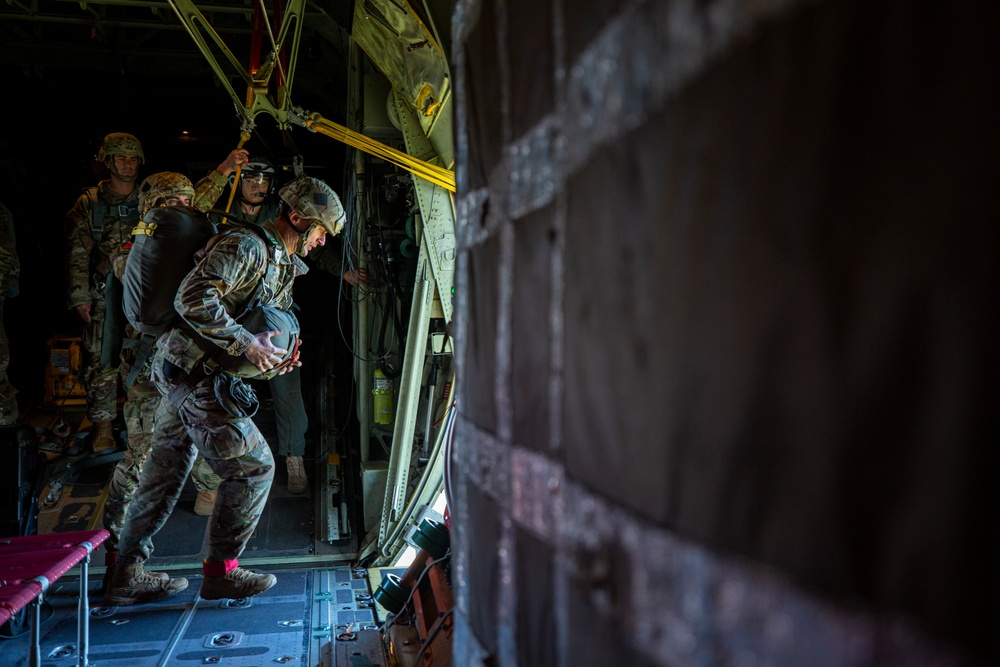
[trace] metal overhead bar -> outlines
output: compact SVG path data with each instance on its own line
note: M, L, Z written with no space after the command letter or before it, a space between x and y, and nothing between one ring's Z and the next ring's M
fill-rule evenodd
M409 155L327 119L318 114L291 106L291 91L298 54L305 0L289 0L272 52L256 73L248 73L191 0L167 0L230 96L244 119L242 131L245 137L252 130L255 117L262 112L272 116L280 129L285 130L293 123L335 139L369 154L381 158L452 192L456 190L455 172ZM238 96L229 81L228 75L211 50L209 41L219 50L233 71L247 83L249 93L245 104ZM283 77L276 98L269 93L270 77L280 65L279 55L291 30L291 37L287 71L282 72Z
M244 117L244 131L253 125L253 119L261 112L267 113L275 119L280 129L288 129L287 106L294 76L305 5L305 0L289 0L275 44L275 48L257 73L252 74L247 71L191 0L167 0L180 20ZM288 71L284 75L284 92L276 102L268 92L268 85L280 51L292 31ZM211 41L224 57L233 71L245 81L248 87L248 98L245 104L230 85L227 73L212 53L207 40Z

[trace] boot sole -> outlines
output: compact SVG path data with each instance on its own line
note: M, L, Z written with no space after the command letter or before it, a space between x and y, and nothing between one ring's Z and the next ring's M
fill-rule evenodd
M236 596L232 595L208 593L203 589L199 593L200 597L204 600L244 599L258 595L272 588L277 582L276 578L270 585L262 589Z
M169 597L181 592L187 588L187 582L183 586L174 590L165 590L149 595L126 597L104 594L103 601L104 606L125 606L154 601Z

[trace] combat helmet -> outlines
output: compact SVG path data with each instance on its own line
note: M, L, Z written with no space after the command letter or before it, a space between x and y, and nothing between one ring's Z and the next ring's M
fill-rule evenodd
M278 193L281 200L285 202L291 210L303 217L321 225L330 235L338 235L342 230L346 220L346 215L338 195L323 181L307 176L302 176L286 184Z
M170 196L187 196L193 198L195 194L195 190L189 178L182 174L174 172L160 172L146 177L139 186L139 213L142 218L151 209L159 205L162 200Z
M273 194L276 188L276 170L272 163L265 158L257 157L249 157L246 165L241 168L240 175L241 181L250 181L266 177L270 179L270 184L266 196L269 197Z
M116 155L131 156L137 157L140 165L144 163L144 154L141 143L134 135L126 133L117 132L109 134L105 137L97 154L96 158L98 162L103 162L107 159Z
M246 165L241 168L241 178L250 178L264 176L268 176L274 178L276 171L272 163L265 158L259 157L249 157Z

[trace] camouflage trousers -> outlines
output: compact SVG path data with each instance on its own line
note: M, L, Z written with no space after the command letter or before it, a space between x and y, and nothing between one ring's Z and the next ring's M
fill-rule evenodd
M161 398L155 384L149 377L148 362L128 390L123 408L128 437L126 454L117 464L112 474L104 507L103 523L110 535L104 546L108 552L117 550L127 508L137 490L141 472L150 450L153 437L156 411ZM221 480L206 463L200 454L190 474L199 491L218 488ZM131 354L124 352L121 369L122 377L128 377L131 366Z
M109 531L110 537L105 543L105 548L109 551L116 550L125 517L126 508L132 499L139 482L140 474L149 452L154 430L155 412L161 396L148 376L144 378L140 375L128 390L123 408L128 436L127 448L124 456L117 464L112 474L105 503L103 519L105 528Z
M18 408L16 398L17 390L10 384L7 375L10 359L10 353L8 340L4 326L3 315L4 298L0 296L0 426L16 424L18 416Z
M308 420L301 389L301 378L300 369L296 367L290 372L276 376L269 380L274 409L278 441L277 451L279 455L303 456L305 451L305 434L308 427Z
M84 356L80 379L87 392L87 416L93 423L113 421L117 413L117 389L118 367L106 368L102 365L101 354L106 305L102 295L92 289L91 322L84 324L82 339Z
M178 409L168 400L160 400L155 417L156 424L150 456L143 469L138 488L128 508L119 544L120 560L126 563L144 562L153 552L152 537L166 522L175 506L198 453L202 454L210 467L222 480L218 488L219 495L209 523L207 561L216 562L238 559L254 531L265 506L274 475L274 461L267 442L250 418L235 418L224 411L216 396L212 377L202 378ZM180 383L162 374L163 358L158 354L153 361L153 379L162 397L167 395Z

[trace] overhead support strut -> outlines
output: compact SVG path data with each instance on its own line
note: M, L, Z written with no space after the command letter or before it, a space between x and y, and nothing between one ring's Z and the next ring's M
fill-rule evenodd
M322 115L291 106L291 93L298 53L306 0L288 0L276 39L272 41L273 49L256 71L248 72L205 18L192 0L168 0L170 5L221 83L226 89L243 119L242 134L248 137L254 126L254 120L258 114L265 113L273 117L281 130L286 130L293 123L335 139L369 154L384 159L422 178L454 192L456 188L455 172L414 157L322 117ZM247 85L247 97L245 103L237 94L229 81L232 74L239 76ZM280 56L287 38L289 43L287 71L283 71ZM279 71L279 83L275 94L271 94L270 81L275 71ZM223 64L216 57L212 45L221 53Z

